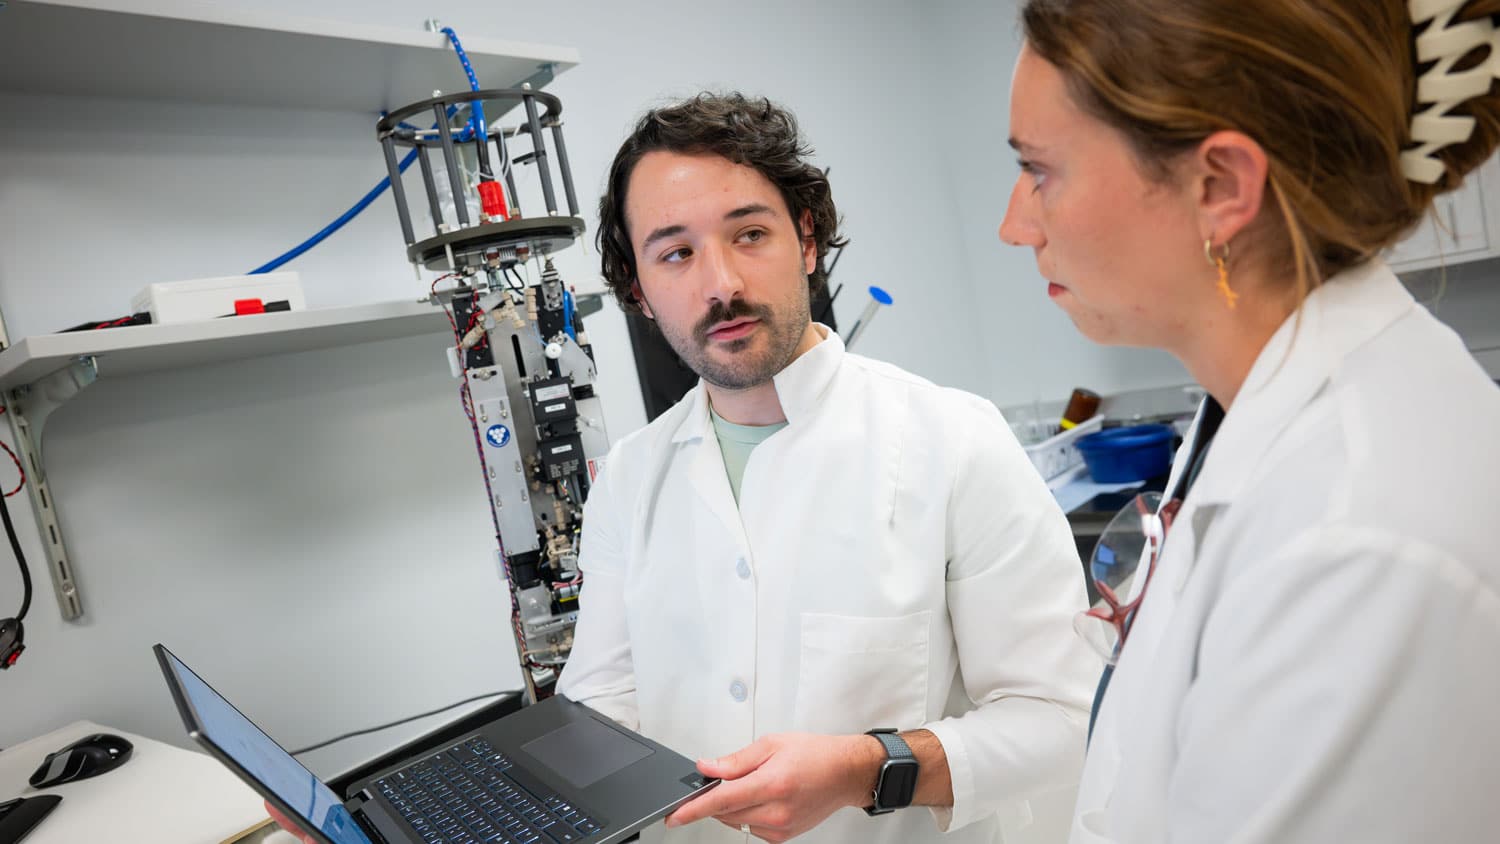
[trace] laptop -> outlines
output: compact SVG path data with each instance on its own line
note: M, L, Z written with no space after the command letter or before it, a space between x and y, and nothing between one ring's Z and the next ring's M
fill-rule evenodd
M436 752L400 762L352 786L345 801L270 738L163 645L153 647L189 736L322 844L610 844L621 841L718 783L699 774L692 761L559 694L498 720Z

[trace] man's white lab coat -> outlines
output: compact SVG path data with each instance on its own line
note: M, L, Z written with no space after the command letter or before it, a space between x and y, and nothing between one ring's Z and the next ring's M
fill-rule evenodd
M1378 260L1342 274L1316 290L1266 346L1228 412L1175 522L1106 696L1092 737L1071 840L1077 844L1096 842L1491 842L1500 837L1500 668L1500 555L1496 549L1500 472L1500 393L1452 333L1417 303ZM1173 482L1182 471L1187 447L1180 449Z
M1072 618L1086 603L1079 561L1065 519L993 405L971 395L933 385L894 367L846 353L838 336L822 328L827 337L774 378L788 425L755 448L744 473L739 508L733 499L701 385L659 419L617 443L587 502L580 564L586 576L576 643L558 689L694 759L726 755L767 734L795 731L853 735L877 727L932 729L945 748L955 787L953 811L906 810L871 819L858 809L843 809L801 840L819 842L997 841L997 813L1026 816L1028 795L1076 783L1097 662L1072 631ZM665 833L659 824L644 836L679 842L745 841L744 833L707 821Z

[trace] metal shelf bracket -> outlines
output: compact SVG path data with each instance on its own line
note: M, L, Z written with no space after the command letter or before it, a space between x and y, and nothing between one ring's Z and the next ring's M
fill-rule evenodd
M75 620L83 614L81 596L76 582L45 470L41 447L43 430L47 419L54 411L97 379L97 361L91 356L78 359L69 366L31 384L21 386L4 394L6 413L20 459L27 468L27 488L63 620Z

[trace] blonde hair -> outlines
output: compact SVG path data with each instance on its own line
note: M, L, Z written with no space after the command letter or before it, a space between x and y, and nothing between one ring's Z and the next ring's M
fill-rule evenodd
M1148 175L1166 181L1173 160L1218 130L1236 130L1249 136L1265 150L1268 161L1267 189L1278 211L1264 246L1269 263L1295 272L1298 301L1329 276L1363 261L1400 239L1421 220L1438 194L1455 188L1500 144L1500 99L1496 86L1452 111L1478 119L1473 137L1436 154L1446 171L1435 185L1410 182L1402 173L1399 154L1409 146L1417 76L1413 31L1406 0L1027 0L1020 15L1030 48L1062 72L1079 106L1126 135ZM1469 0L1456 20L1500 15L1500 0ZM1489 59L1483 47L1457 64L1461 70Z

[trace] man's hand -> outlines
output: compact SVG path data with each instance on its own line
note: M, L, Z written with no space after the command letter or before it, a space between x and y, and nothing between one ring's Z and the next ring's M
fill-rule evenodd
M665 821L669 828L712 817L733 828L748 826L750 833L769 842L783 842L812 829L841 807L869 805L880 767L886 756L880 741L868 736L834 736L803 734L779 734L761 738L740 751L718 760L700 760L697 767L703 775L721 778L724 782L676 810Z
M265 801L265 807L270 817L278 823L282 829L297 837L306 844L317 844L311 836L301 831L300 827L282 814L269 801Z

